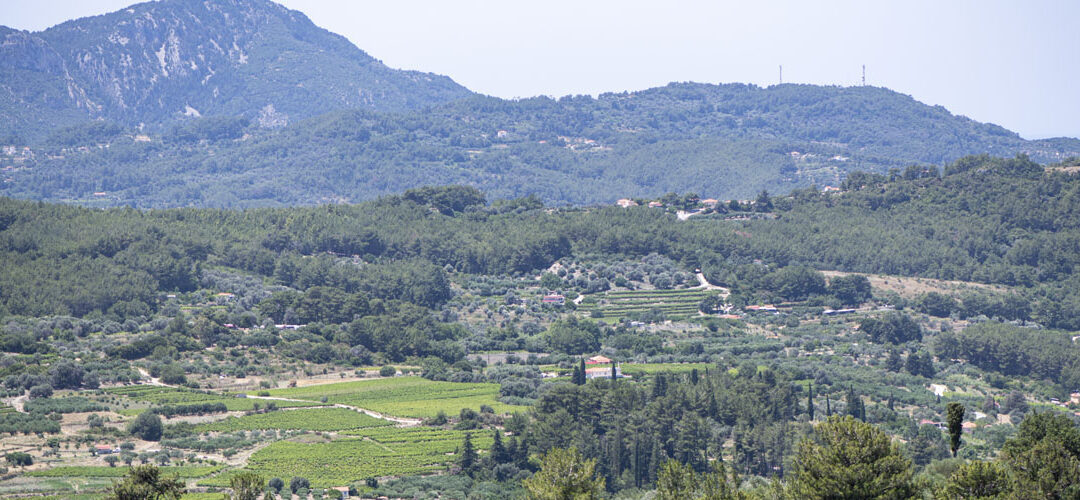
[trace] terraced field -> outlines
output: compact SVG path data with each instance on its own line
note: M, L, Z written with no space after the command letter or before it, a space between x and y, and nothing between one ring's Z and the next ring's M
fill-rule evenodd
M523 407L508 405L498 402L499 385L491 383L459 383L432 381L417 377L396 377L271 390L269 392L272 397L299 399L307 401L319 401L325 396L329 403L343 404L363 408L384 414L402 417L425 418L435 416L440 410L452 416L463 408L479 409L481 405L488 405L497 412L504 413L523 410Z
M597 299L595 304L582 303L577 310L589 313L596 311L602 313L604 319L615 320L635 314L647 312L655 309L660 311L670 319L677 319L697 315L699 303L707 296L718 294L718 292L704 289L680 289L678 290L641 290L608 292L591 296Z
M466 432L418 427L378 427L349 432L360 437L313 443L279 441L256 452L249 459L245 470L251 470L269 477L288 477L299 476L309 478L313 487L320 488L345 485L358 482L366 478L409 475L438 472L455 461L457 451L462 444ZM493 442L490 432L473 432L473 442L479 451L489 448ZM230 474L226 473L198 482L202 486L227 486Z
M316 409L281 410L238 417L232 417L198 426L196 432L226 432L258 430L299 430L322 431L339 431L393 425L390 421L376 418L350 409L340 408L320 408Z

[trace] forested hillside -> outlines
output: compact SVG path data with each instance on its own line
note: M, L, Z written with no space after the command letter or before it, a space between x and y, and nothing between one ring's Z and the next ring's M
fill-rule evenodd
M774 267L796 266L1004 284L1024 290L1022 301L1001 314L1057 326L1080 329L1080 302L1072 292L1080 284L1077 222L1080 218L1080 177L1049 170L1022 157L1009 160L981 157L968 157L947 166L943 175L933 168L912 167L892 177L859 173L849 177L841 194L805 189L771 200L776 219L729 221L722 212L679 222L667 210L644 207L547 210L533 197L484 205L484 196L472 188L421 189L356 205L236 211L204 209L178 209L162 211L102 210L4 200L0 217L0 234L6 265L0 277L0 303L9 314L85 314L95 310L106 312L118 302L135 302L153 309L158 291L193 289L204 266L226 266L302 289L325 284L351 292L365 288L363 276L391 261L431 267L436 276L444 269L467 273L500 274L536 272L565 257L599 254L634 258L656 253L670 257L687 268L701 267L714 283L750 290L761 289ZM336 256L355 256L361 264L345 264Z
M748 199L764 189L778 194L813 184L838 186L848 172L859 170L881 173L915 164L942 164L964 154L989 152L1009 156L1023 151L1037 161L1055 161L1080 149L1078 140L1026 141L1000 127L974 122L885 89L866 87L847 88L786 85L764 88L742 85L676 84L635 93L511 101L479 96L411 113L392 114L363 111L334 112L275 130L260 129L256 119L215 117L188 120L161 133L139 134L102 122L59 129L29 154L14 157L0 193L15 197L108 206L164 207L183 206L240 207L295 205L361 201L427 184L462 184L476 186L494 199L536 195L550 205L608 203L625 196L657 197L666 192L698 192L702 197Z
M854 172L837 191L807 190L706 207L697 196L668 193L659 207L550 207L535 197L490 200L469 186L423 187L361 203L247 210L95 208L0 198L0 386L0 422L14 479L0 479L0 491L105 494L112 478L130 474L116 463L153 462L181 478L174 487L309 493L344 485L369 498L515 498L560 487L569 467L589 498L689 498L706 490L718 498L817 498L813 491L863 496L956 498L990 483L999 498L1064 497L1080 483L1075 413L1080 407L1080 348L1073 339L1079 324L1080 184L1074 161L1045 167L1022 156L1006 159L983 155L962 158L944 167L911 167L882 174Z
M679 83L633 92L507 100L473 93L444 76L393 69L302 15L268 0L159 0L33 32L0 29L0 497L76 498L285 499L543 500L1080 499L1080 139L1032 140L880 87Z

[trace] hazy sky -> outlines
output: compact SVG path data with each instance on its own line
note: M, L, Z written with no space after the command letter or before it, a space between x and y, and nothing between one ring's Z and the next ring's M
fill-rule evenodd
M318 25L342 35L389 66L445 74L474 91L509 98L544 94L553 96L644 89L672 81L777 83L781 64L784 82L847 85L858 84L865 63L867 84L888 87L977 120L997 123L1030 138L1080 135L1080 0L974 1L723 1L547 0L541 2L458 0L411 1L281 0L286 6L303 11ZM0 0L0 24L36 31L71 18L109 12L134 2L123 0Z

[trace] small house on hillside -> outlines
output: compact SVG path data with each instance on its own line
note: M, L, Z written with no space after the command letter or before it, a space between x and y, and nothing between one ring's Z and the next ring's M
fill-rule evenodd
M829 316L838 315L851 314L856 312L856 309L838 309L834 310L832 309L828 309L823 311L822 315Z
M628 198L625 198L617 200L616 205L623 208L633 207L639 204L635 201Z
M613 361L606 357L601 355L597 355L590 358L585 363L591 365L598 364L609 364Z
M775 306L771 305L750 305L745 307L745 310L755 312L764 312L775 313L779 311Z
M94 445L94 453L97 455L102 455L111 454L118 451L112 446L108 445Z
M561 305L565 304L565 296L558 294L547 294L542 299L542 304L550 304Z
M597 367L586 369L586 379L611 378L612 372L611 367ZM621 367L617 366L615 368L616 378L631 378L627 375L622 374Z

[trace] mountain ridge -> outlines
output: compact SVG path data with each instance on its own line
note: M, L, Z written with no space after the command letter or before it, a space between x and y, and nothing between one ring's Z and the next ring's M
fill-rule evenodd
M176 121L185 116L214 115L242 115L269 127L343 108L366 108L383 111L405 110L463 97L472 93L443 75L390 69L344 38L316 26L303 14L266 0L218 0L211 2L171 0L136 4L116 12L67 21L39 32L0 29L5 64L0 64L0 77L9 97L0 104L0 116L9 117L19 108L44 107L43 128L54 128L83 113L86 119L106 119L130 126ZM61 89L54 80L44 94L17 86L19 80L49 83L50 78L67 84ZM29 128L25 120L20 128Z
M359 109L333 111L276 130L215 118L192 119L184 127L158 134L136 136L103 127L72 131L0 186L0 193L12 197L95 204L122 204L140 207L202 206L233 207L297 205L361 201L423 185L462 184L478 187L497 199L536 195L550 203L590 204L611 202L620 197L657 197L668 192L693 192L721 199L750 199L763 189L777 194L812 185L839 185L850 171L885 173L915 164L939 166L968 154L1025 155L1047 164L1080 154L1080 139L1027 141L1001 127L980 123L883 88L792 85L767 87L681 83L640 92L511 101L478 95L412 112L388 113Z
M390 69L344 38L314 25L305 15L266 0L166 0L135 5L110 14L69 21L36 33L0 28L0 142L6 146L31 145L40 155L0 155L0 195L52 201L146 207L193 206L249 207L361 201L423 185L465 183L502 199L534 194L549 203L602 204L624 196L656 197L668 192L695 192L718 198L749 199L764 189L777 194L812 185L837 185L854 170L882 173L916 164L940 166L969 154L1024 155L1047 164L1080 155L1080 139L1062 138L1029 141L998 125L982 123L885 88L865 86L774 85L679 83L632 92L509 100L474 93L443 76Z

